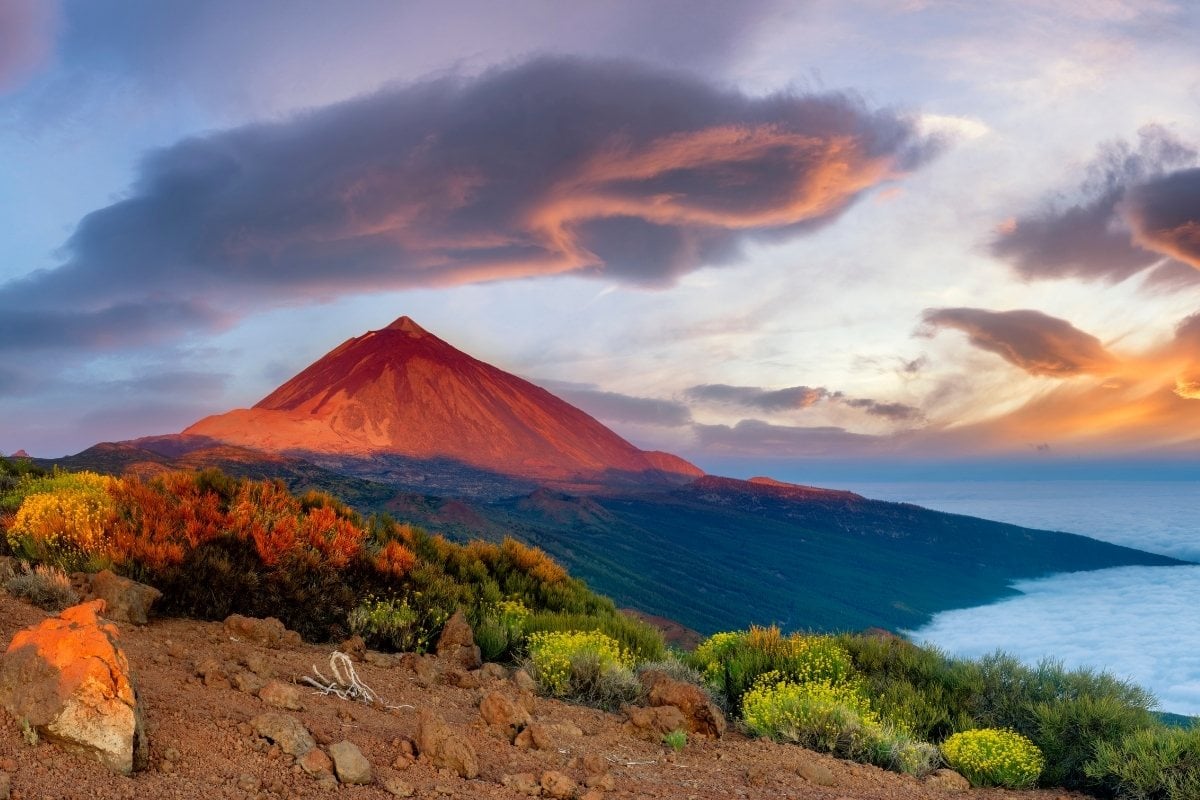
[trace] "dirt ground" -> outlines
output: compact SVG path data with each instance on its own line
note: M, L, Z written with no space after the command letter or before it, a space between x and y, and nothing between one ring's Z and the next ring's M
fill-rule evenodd
M289 681L311 673L314 665L327 672L330 647L305 645L289 649L267 649L232 640L221 624L171 619L154 621L147 627L121 626L122 638L143 707L150 744L150 768L129 778L110 774L104 768L46 743L27 745L17 722L0 709L0 772L10 773L12 800L97 800L101 798L230 798L316 798L333 794L357 800L393 798L383 784L417 798L524 798L500 782L508 775L558 770L583 784L585 760L602 759L614 781L604 798L678 798L685 800L808 798L815 800L939 800L955 796L910 777L835 759L796 747L747 738L733 731L718 741L693 736L683 751L674 755L660 744L635 738L623 728L623 716L538 698L534 721L574 724L584 735L561 734L550 750L520 750L481 722L478 701L490 689L511 685L503 679L473 690L436 683L423 689L411 668L358 664L359 676L394 709L372 707L303 689L304 710L294 712L322 746L348 739L359 747L374 767L374 785L328 787L303 772L293 759L255 736L247 722L270 707L257 697L230 686L206 685L196 674L197 665L212 659L229 666L257 652L279 679ZM419 761L411 764L399 755L416 733L418 709L433 708L475 746L481 767L480 777L468 781ZM0 593L0 648L6 648L14 633L43 619L48 614ZM1045 800L1083 797L1058 791L1008 791L975 789L961 796L974 800ZM806 781L798 771L812 762L826 766L833 774L833 786L821 786Z

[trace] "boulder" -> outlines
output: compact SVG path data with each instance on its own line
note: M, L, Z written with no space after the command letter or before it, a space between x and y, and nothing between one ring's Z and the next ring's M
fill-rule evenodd
M121 577L106 569L95 574L91 580L91 593L94 597L104 600L106 605L104 614L109 619L116 621L144 625L148 623L148 615L153 604L162 597L162 593L154 587Z
M277 712L267 712L252 719L250 724L256 733L278 745L283 752L296 757L303 756L315 747L316 743L306 727L295 717Z
M557 746L552 729L545 725L534 723L522 730L513 740L513 744L521 750L553 750Z
M933 772L925 778L926 785L944 792L953 793L960 793L967 792L971 787L970 782L963 776L954 770L943 768Z
M518 669L511 675L510 680L517 689L522 692L536 693L537 685L533 678L524 669Z
M115 772L126 775L147 765L148 751L139 704L132 684L128 660L117 644L118 628L97 618L104 610L104 601L97 600L67 609L58 616L16 633L0 663L0 704L16 719L26 720L43 737L96 760Z
M499 691L491 691L481 701L479 706L480 714L485 723L503 729L510 741L522 729L530 723L530 715L524 708Z
M465 670L457 667L452 667L445 670L442 674L442 681L447 685L465 689L480 689L481 683L478 676L478 672Z
M441 717L427 709L420 711L416 744L419 753L427 758L435 767L448 769L467 779L474 779L479 773L479 762L474 748L467 739L455 733Z
M443 628L436 645L437 656L451 665L460 667L467 670L479 669L482 664L481 652L474 640L473 631L463 612L459 610L452 615Z
M342 741L329 746L329 754L333 762L336 775L342 784L363 785L372 783L372 771L371 764L356 745L348 741Z
M288 632L283 623L272 616L264 619L245 617L234 613L224 620L224 628L227 634L237 639L270 648L277 648L284 644Z
M626 727L630 732L653 741L659 741L664 734L677 730L686 730L687 719L679 709L673 706L649 707L628 706L624 708L627 718Z
M686 719L686 724L682 729L690 732L719 738L726 731L727 723L723 713L700 687L693 684L673 679L665 673L657 670L649 670L641 675L641 681L647 692L647 703L653 707L672 706L679 709Z
M422 688L429 688L437 682L439 674L439 666L436 658L427 654L405 653L400 656L400 666L413 672L415 682Z

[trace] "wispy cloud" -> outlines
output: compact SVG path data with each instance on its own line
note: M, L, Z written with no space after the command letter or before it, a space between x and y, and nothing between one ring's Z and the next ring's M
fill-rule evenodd
M686 405L672 400L634 396L610 391L600 390L593 385L554 381L538 381L537 383L563 399L602 421L666 427L679 427L689 424L692 419L690 410Z
M703 384L688 388L685 395L698 401L728 405L771 412L778 412L811 408L819 403L838 404L865 412L870 415L894 421L911 421L921 418L920 410L906 403L880 401L868 398L847 397L842 391L834 391L821 387L797 386L775 389L751 386L739 386L724 384Z

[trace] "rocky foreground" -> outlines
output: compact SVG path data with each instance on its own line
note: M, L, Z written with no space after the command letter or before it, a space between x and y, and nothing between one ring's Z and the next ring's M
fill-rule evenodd
M333 667L346 672L346 660L330 664L331 648L300 643L280 627L243 618L222 623L156 619L145 626L93 618L101 604L80 606L57 618L0 592L0 679L1 704L17 711L0 710L0 800L130 798L319 798L335 793L354 798L664 798L811 798L815 800L892 800L964 796L978 800L1071 798L1058 791L963 790L951 781L922 781L784 745L748 738L729 728L720 739L694 734L679 754L665 748L653 726L658 710L613 714L533 696L528 676L493 664L469 670L470 648L449 648L442 656L386 655L348 648L362 689L374 692L374 704L323 693L298 681L305 676L334 678ZM86 746L66 744L53 731L71 728L118 753L110 758ZM61 638L81 635L87 644L73 665ZM114 642L116 663L100 670L107 642ZM59 659L49 673L33 652ZM137 701L131 707L124 666ZM69 710L49 722L57 704ZM111 713L115 733L103 729ZM99 701L109 689L116 700ZM68 684L79 690L71 701Z

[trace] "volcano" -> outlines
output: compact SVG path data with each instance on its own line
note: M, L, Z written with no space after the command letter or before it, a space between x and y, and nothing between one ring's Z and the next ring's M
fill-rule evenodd
M267 452L351 457L400 456L414 459L447 460L494 473L548 481L599 481L635 478L657 483L682 483L703 475L703 471L682 459L666 453L640 450L576 407L529 382L463 353L404 316L385 328L347 340L252 407L205 418L182 433Z

